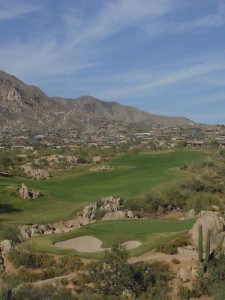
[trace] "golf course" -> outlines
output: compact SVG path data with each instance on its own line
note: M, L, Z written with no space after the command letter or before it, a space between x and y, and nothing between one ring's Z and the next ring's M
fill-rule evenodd
M170 151L172 152L150 153L138 153L140 154L131 153L117 156L107 163L112 166L112 170L105 172L99 172L95 173L90 171L90 165L80 165L74 170L64 170L50 171L51 177L49 180L39 181L18 177L0 177L0 222L5 222L15 224L38 223L48 223L63 220L71 219L88 203L97 201L103 197L111 195L129 200L130 199L141 195L152 189L156 189L161 186L177 180L189 175L179 170L182 165L200 161L208 155L206 153L197 151ZM40 190L42 196L35 200L25 200L20 198L17 191L23 182L30 188Z

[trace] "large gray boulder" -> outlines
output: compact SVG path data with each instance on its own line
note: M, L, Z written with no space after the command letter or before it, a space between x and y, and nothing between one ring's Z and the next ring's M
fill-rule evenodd
M197 220L197 221L190 232L194 243L196 247L198 246L199 228L200 223L202 225L203 233L203 246L205 247L208 229L209 230L211 231L211 245L214 249L221 238L222 234L225 234L224 230L225 228L225 220L221 217L216 216L218 215L212 214L206 214Z
M187 218L191 218L189 219L194 218L195 218L196 214L195 210L194 209L190 209L192 210L189 210L187 214Z

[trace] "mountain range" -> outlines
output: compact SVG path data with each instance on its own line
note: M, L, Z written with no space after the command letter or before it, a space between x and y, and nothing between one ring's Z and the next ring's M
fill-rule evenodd
M91 96L84 96L74 99L70 99L55 97L49 97L37 87L28 85L15 77L0 70L0 127L18 130L20 129L41 130L45 129L70 127L77 128L83 127L90 119L95 120L104 119L110 122L114 122L133 123L140 126L151 126L155 124L165 126L180 126L193 124L194 122L184 117L176 117L157 115L146 112L130 106L126 106L115 102L109 102L98 99Z

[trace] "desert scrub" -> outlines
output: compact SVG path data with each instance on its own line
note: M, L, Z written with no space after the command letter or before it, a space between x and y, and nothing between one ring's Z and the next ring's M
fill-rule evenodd
M185 235L179 237L174 240L161 244L156 247L156 251L167 254L173 255L178 253L177 250L178 247L182 247L186 246L190 244L190 239L188 235L189 234L185 234Z
M20 241L20 235L18 229L15 227L14 226L5 224L6 225L0 225L0 241L6 240L10 240L15 243Z

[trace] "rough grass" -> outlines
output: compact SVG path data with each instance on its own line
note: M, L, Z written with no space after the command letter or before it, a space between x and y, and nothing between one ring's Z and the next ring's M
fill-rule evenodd
M17 177L11 178L0 178L0 222L15 223L43 223L69 219L73 217L82 207L88 203L96 201L103 197L111 195L128 199L139 195L151 189L186 176L184 172L177 171L181 165L199 161L207 155L206 153L189 151L176 151L157 154L128 154L115 157L109 164L115 168L112 171L95 173L89 171L90 166L83 166L71 171L58 171L52 173L53 177L49 180L45 181L35 181ZM20 199L18 195L17 191L22 182L32 188L40 190L44 196L32 201Z
M64 234L45 235L34 237L24 242L22 246L34 252L46 252L54 254L72 254L76 253L78 256L86 258L98 258L102 256L102 253L88 254L76 252L75 250L58 248L53 244L56 242L62 241L81 236L93 236L103 241L102 248L108 248L115 247L124 242L132 240L137 240L143 243L141 246L130 251L130 255L134 256L142 254L150 250L159 244L166 242L191 229L196 219L191 220L166 221L154 220L127 220L105 221L93 223L71 232Z

